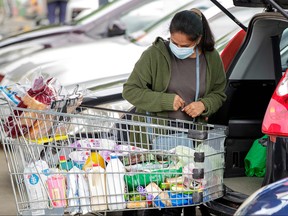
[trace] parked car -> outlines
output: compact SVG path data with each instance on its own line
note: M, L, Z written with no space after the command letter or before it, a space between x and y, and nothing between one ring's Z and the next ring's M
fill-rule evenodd
M287 121L280 120L285 118L285 112L287 105L286 97L287 93L287 82L280 83L278 89L276 87L280 80L283 74L288 69L287 60L287 40L288 16L285 10L288 6L286 1L269 1L264 2L259 0L245 1L233 0L235 5L246 7L262 7L266 9L262 13L257 15L252 18L248 26L244 40L235 39L236 44L231 45L230 50L240 47L227 70L227 84L226 93L228 97L223 107L213 116L208 120L211 123L223 124L229 126L229 134L225 142L226 148L226 168L225 175L234 176L245 176L244 159L254 140L261 137L265 134L271 135L267 145L267 150L266 173L262 185L266 185L288 176L286 165L287 163L287 147L287 134L285 135L279 131L275 134L271 133L273 129L283 129L287 128ZM205 204L211 212L217 215L233 215L238 207L249 197L239 191L232 191L228 188L225 196L219 199ZM239 215L254 215L252 211L239 211ZM260 215L268 215L272 212L263 207ZM252 198L247 201L245 205L247 210L248 203L256 196L252 194ZM267 124L267 118L273 120L274 124ZM268 105L271 99L270 105L273 104L270 108ZM261 202L258 198L256 202ZM251 201L251 206L255 201ZM274 208L282 208L278 206Z
M164 38L169 38L168 27L169 23L175 11L173 10L170 14L155 22L149 22L150 25L139 30L137 28L142 19L137 19L136 23L132 21L130 24L131 28L136 25L135 32L111 38L102 39L98 41L89 43L82 44L49 50L29 55L0 68L1 73L6 74L1 84L4 85L11 83L19 82L21 78L25 80L29 76L31 77L37 69L41 68L42 73L56 76L63 81L63 85L71 85L69 84L84 82L98 78L107 77L116 75L129 74L132 70L135 63L143 51L155 40L156 36L160 36ZM188 9L194 7L202 8L203 13L207 14L207 19L211 20L211 24L218 22L227 22L227 18L218 7L208 9L211 2L207 0L195 0L183 7ZM235 25L228 25L216 34L215 37L219 41L219 45L229 41L229 39L241 28L234 23L231 23ZM234 11L241 19L245 24L249 21L248 17L261 10L246 10L244 17L243 14L243 9L234 7L232 3L226 4L228 9ZM120 19L127 23L130 18L130 13ZM81 71L81 76L79 77L79 71ZM110 63L113 58L113 64Z
M172 12L176 5L180 8L190 3L194 0L178 0L174 1L168 0L157 1L149 0L116 0L100 7L95 11L88 15L68 25L62 26L47 26L7 38L0 41L0 66L16 60L28 54L36 53L48 49L63 47L68 45L92 42L102 38L110 37L132 32L140 29L155 22L160 18L163 17ZM119 23L119 19L125 15L126 19ZM150 11L144 8L150 8L155 5L154 9ZM206 5L214 5L210 2L206 1ZM136 19L139 23L133 23Z
M259 189L250 196L245 201L239 208L236 212L234 216L251 215L276 215L278 216L283 215L287 215L288 209L287 195L288 185L288 178L284 178Z
M68 23L72 21L74 19L80 14L86 12L90 13L102 6L103 6L111 1L108 0L69 0L67 5L66 16L66 23Z

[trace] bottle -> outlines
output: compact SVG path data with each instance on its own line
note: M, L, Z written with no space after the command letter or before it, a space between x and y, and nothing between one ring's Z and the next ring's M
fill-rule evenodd
M49 195L52 201L52 205L55 207L65 207L67 206L66 197L66 189L65 178L63 175L59 174L56 174L52 176L49 176L47 180L47 184Z
M33 215L44 215L45 213L45 208L48 208L48 196L45 189L46 180L47 180L49 173L49 169L48 164L45 162L47 161L39 160L38 161L32 162L26 167L24 169L24 181L26 188L28 196L29 203L32 214Z
M71 169L73 166L72 162L70 161L68 161L66 160L66 156L64 155L60 155L59 160L59 168L62 170L67 170L67 171Z
M95 149L91 149L91 153L90 156L88 156L87 160L86 160L84 165L82 169L86 171L87 168L92 168L93 166L93 164L99 164L104 170L105 168L105 162L103 158Z
M108 206L109 210L125 209L126 207L125 196L125 184L124 180L125 168L123 164L115 154L111 154L110 156L110 160L107 165L106 170L106 178L107 198Z
M87 172L89 186L91 201L91 207L92 211L108 210L107 209L106 190L106 183L105 170L98 164L93 164L93 167L87 169L88 174Z

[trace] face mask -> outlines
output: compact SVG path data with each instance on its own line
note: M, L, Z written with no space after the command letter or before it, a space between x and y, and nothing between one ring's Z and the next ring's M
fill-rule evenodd
M196 46L190 47L183 47L181 48L177 46L172 42L170 40L169 46L171 50L176 57L180 59L184 59L189 57L190 56L194 53L194 47Z

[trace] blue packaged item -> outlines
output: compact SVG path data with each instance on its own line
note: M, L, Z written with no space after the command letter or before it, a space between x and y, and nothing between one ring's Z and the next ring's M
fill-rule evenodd
M21 101L20 97L18 97L16 92L11 90L11 89L6 86L0 86L0 90L8 100L15 104L17 106Z
M169 202L173 206L179 206L190 205L194 204L193 199L193 198L192 194L176 193L174 193L170 191L166 191L168 194L170 199ZM161 208L167 207L167 199L163 199L163 196L162 199L159 195L155 197L154 201L154 205Z

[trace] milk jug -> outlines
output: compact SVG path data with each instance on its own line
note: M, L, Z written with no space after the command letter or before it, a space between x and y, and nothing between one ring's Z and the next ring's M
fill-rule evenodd
M93 164L93 167L87 169L87 174L88 178L89 188L91 200L91 207L92 211L106 210L107 208L106 189L106 183L105 170L98 164Z
M107 198L108 206L109 210L124 209L126 208L126 204L124 196L125 192L125 184L124 180L125 168L123 164L115 154L111 154L110 156L110 160L107 165L106 170L106 178Z

